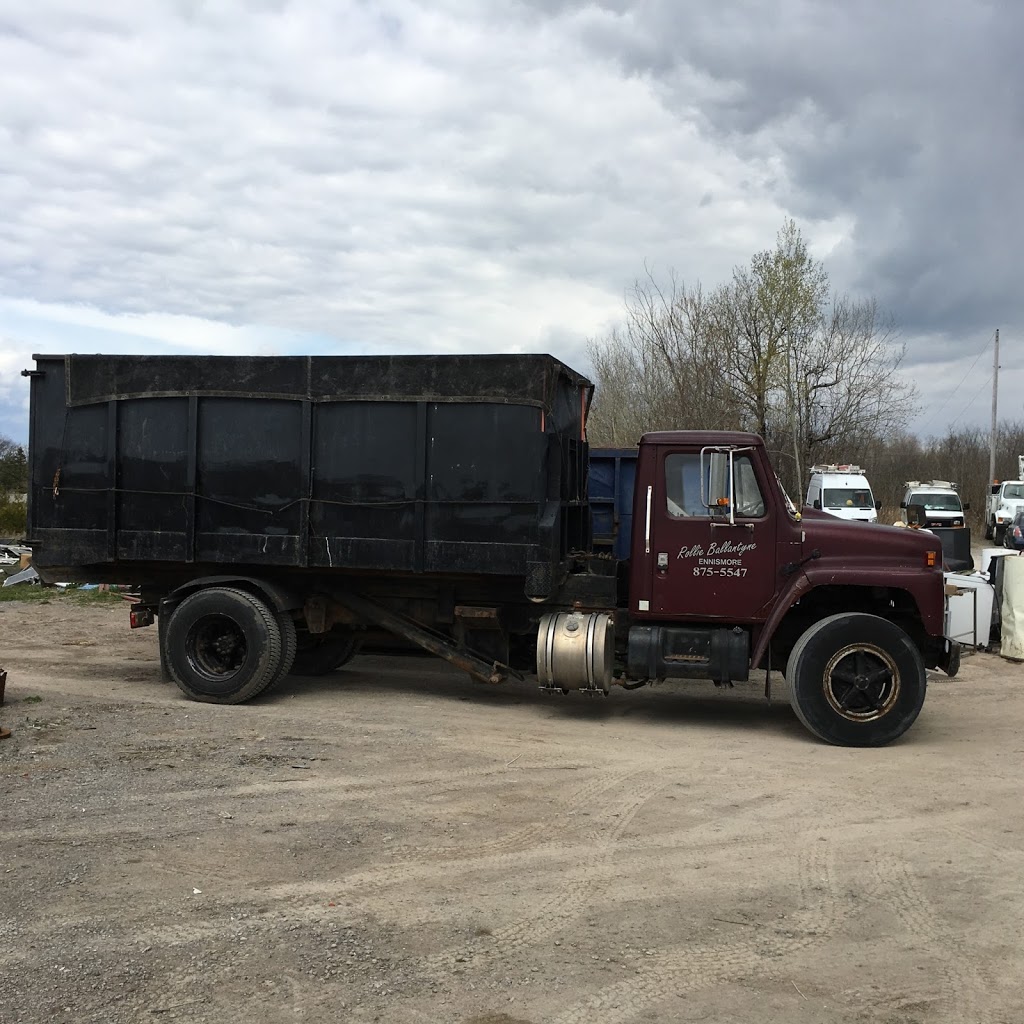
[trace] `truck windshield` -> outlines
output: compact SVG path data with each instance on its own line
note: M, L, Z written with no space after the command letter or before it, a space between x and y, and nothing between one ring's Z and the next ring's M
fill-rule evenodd
M1019 499L1024 499L1024 483L1016 483L1012 484L1008 484L1004 486L1003 495L1004 498Z
M874 509L874 504L870 491L862 488L856 489L835 489L824 489L822 507L835 509L847 507L852 507L862 509Z
M914 493L906 504L923 505L926 511L961 511L961 503L959 497L954 494Z

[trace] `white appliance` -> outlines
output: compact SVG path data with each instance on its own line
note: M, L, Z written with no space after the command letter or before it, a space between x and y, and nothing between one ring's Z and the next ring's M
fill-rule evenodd
M956 588L956 593L947 596L945 636L966 646L988 648L990 641L994 592L994 587L979 574L965 575L953 573L945 573L945 583Z

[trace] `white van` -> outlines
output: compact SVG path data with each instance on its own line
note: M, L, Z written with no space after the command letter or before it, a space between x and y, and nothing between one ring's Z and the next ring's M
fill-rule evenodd
M859 466L847 464L813 465L806 496L806 504L841 519L876 523L881 502L876 502L863 469Z
M913 506L923 508L924 519L916 525L924 528L961 527L965 525L964 513L970 508L970 504L963 504L957 491L956 484L950 481L938 480L929 481L908 481L905 485L905 493L900 505L902 522L909 523L908 510Z

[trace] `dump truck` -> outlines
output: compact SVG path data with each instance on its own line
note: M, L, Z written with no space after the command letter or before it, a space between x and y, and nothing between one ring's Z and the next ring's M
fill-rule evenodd
M559 360L544 355L267 357L40 355L31 370L29 531L34 564L44 581L128 584L137 595L129 610L131 627L157 625L162 665L175 684L193 700L233 705L262 693L292 671L326 671L344 663L375 637L389 636L442 658L487 685L534 675L546 693L599 695L667 680L702 679L721 687L753 685L770 696L774 675L784 677L797 718L817 737L835 745L878 746L902 736L922 710L928 668L956 674L960 647L944 636L945 602L940 544L928 534L842 521L819 511L796 509L783 491L761 437L745 432L664 431L645 434L614 488L631 487L628 541L595 542L586 423L594 385Z

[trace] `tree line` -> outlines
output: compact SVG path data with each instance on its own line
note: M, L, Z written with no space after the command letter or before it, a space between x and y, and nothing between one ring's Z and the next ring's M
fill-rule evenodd
M903 484L908 480L945 479L956 483L962 500L972 506L966 517L976 537L981 540L984 523L985 499L990 492L989 467L989 431L978 427L962 427L943 436L921 440L908 433L875 439L856 455L863 459L876 497L884 503L881 515L895 517L882 520L892 522L899 514L898 504L903 495ZM997 480L1018 479L1017 457L1024 454L1024 421L1002 420L997 427L995 476Z
M26 506L22 498L28 488L28 470L25 449L7 438L0 435L0 538L16 540L23 536L26 526Z
M798 504L802 502L812 464L855 462L865 467L887 522L897 519L906 480L948 478L958 483L976 525L980 525L988 481L988 431L966 427L938 439L918 440L906 428L919 409L917 388L896 374L906 353L892 319L881 311L873 298L857 299L834 292L826 268L811 256L796 222L787 219L777 236L774 248L756 253L747 265L734 267L729 280L710 289L671 278L662 284L649 272L630 287L621 324L587 344L597 393L587 429L592 446L631 446L649 429L730 429L751 431L764 437L779 477ZM1003 423L998 438L1000 479L1016 475L1016 455L1024 454L1022 424Z

